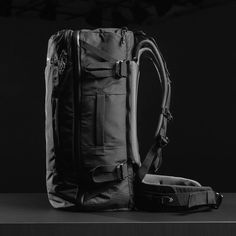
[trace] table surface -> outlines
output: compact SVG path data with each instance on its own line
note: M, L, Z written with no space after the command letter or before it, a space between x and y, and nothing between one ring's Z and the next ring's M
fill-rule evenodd
M201 212L187 213L176 213L170 212L166 213L160 212L96 212L89 213L73 212L67 212L53 209L48 202L47 195L43 193L0 193L0 224L33 224L37 223L42 224L68 223L72 224L74 223L78 224L93 223L184 223L182 222L191 223L236 223L236 193L224 193L224 198L222 204L219 209Z

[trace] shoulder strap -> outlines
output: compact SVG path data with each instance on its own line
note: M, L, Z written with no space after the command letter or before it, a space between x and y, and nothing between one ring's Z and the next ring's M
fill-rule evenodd
M152 60L161 82L162 87L163 91L163 95L161 107L162 112L161 112L155 134L155 139L153 144L147 154L144 160L139 168L137 173L138 175L138 179L141 181L148 172L153 163L156 172L159 168L162 160L162 148L168 143L168 139L166 135L167 127L167 123L172 117L169 108L170 104L171 88L170 84L169 73L167 69L166 64L157 46L155 41L152 39L145 39L138 43L136 48L134 57L139 65L141 57L146 52L148 56Z

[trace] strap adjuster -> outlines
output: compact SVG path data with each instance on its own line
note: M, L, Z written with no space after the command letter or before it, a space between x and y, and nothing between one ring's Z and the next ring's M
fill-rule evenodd
M124 164L126 163L120 163L120 164L116 166L116 170L117 178L119 181L124 180L126 176L125 176L123 167L124 168L125 167Z
M127 61L125 60L120 60L116 62L115 67L115 76L118 80L119 79L123 77L127 77L128 75L127 65Z

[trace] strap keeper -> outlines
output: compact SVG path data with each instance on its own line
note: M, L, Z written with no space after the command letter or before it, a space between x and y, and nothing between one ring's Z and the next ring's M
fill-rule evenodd
M120 60L116 62L115 67L115 78L118 79L122 78L123 77L128 77L127 62L128 61Z

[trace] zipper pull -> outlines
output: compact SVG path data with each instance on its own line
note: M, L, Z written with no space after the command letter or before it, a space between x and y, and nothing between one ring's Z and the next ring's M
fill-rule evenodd
M128 30L128 28L127 27L123 27L122 29L121 27L121 39L120 43L121 45L124 44L125 40L125 35Z

